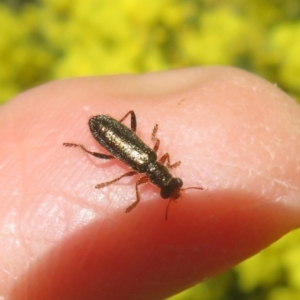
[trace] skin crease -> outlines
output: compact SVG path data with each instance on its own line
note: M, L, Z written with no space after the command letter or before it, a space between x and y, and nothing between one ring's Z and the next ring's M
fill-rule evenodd
M0 196L0 299L50 299L163 299L227 269L261 250L300 224L300 202L299 198L300 176L300 108L294 101L275 86L249 73L234 68L209 67L186 69L141 75L127 75L73 79L49 83L21 94L0 108ZM172 163L180 159L182 164L171 173L183 179L184 187L201 186L204 190L189 190L182 193L182 198L169 206L169 221L163 219L168 201L160 198L158 188L148 183L141 186L141 203L127 215L124 210L135 200L134 184L139 177L125 178L115 184L98 190L94 188L95 184L110 180L130 170L117 160L106 161L95 158L77 148L62 147L63 142L81 143L93 151L105 152L90 134L87 124L89 117L99 114L107 114L119 120L132 108L137 116L137 134L149 145L153 145L150 135L155 124L159 124L158 136L161 140L158 157L169 151Z

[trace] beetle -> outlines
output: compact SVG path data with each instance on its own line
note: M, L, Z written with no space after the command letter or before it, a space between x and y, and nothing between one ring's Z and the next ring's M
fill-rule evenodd
M135 185L136 195L136 201L126 208L125 212L127 213L134 209L140 201L139 185L143 184L149 181L160 188L160 196L165 199L169 199L165 215L167 221L169 204L177 199L181 196L181 192L190 189L196 189L203 190L203 187L194 187L182 188L183 182L181 178L176 178L171 175L170 170L180 165L180 161L171 164L169 153L166 153L157 161L157 153L161 141L157 138L158 124L155 125L152 134L152 139L155 143L153 149L146 145L136 134L137 122L135 112L131 109L119 121L107 115L97 115L89 119L88 125L91 133L94 138L103 148L107 150L110 154L106 154L89 151L83 144L69 143L62 143L66 147L79 147L84 151L100 159L118 159L131 168L132 170L112 180L95 185L95 188L99 189L114 183L125 177L132 176L139 174L145 174L138 179ZM130 129L121 123L130 115L131 121Z

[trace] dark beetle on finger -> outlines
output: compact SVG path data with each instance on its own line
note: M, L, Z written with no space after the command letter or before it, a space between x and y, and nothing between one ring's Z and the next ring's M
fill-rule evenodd
M127 214L140 202L140 196L138 186L149 181L160 188L160 194L162 198L170 200L166 209L165 220L168 216L168 210L169 204L177 199L181 196L181 191L192 189L197 189L201 190L204 188L198 187L194 187L182 188L184 182L179 178L175 178L170 174L169 170L180 165L180 161L171 165L169 153L165 153L158 161L156 153L160 145L160 141L156 136L158 128L156 123L152 133L152 139L155 143L153 149L147 146L135 133L137 125L136 118L134 111L129 111L122 119L118 121L107 115L98 115L89 119L89 127L92 134L96 141L112 155L95 152L87 150L82 144L68 143L62 143L67 147L79 147L86 152L96 157L103 159L117 159L123 162L133 170L126 173L110 181L98 184L94 187L98 189L109 185L116 182L122 178L128 176L133 176L139 174L144 174L136 183L136 200L126 210ZM121 123L130 115L131 119L131 130Z

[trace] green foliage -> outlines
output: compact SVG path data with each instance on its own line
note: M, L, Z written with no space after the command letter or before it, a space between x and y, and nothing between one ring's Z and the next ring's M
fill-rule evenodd
M83 1L53 0L27 1L0 1L0 64L0 102L23 90L49 80L66 77L119 73L135 73L198 65L232 65L246 69L276 83L282 88L296 97L300 98L300 87L298 80L300 73L300 62L298 55L300 48L300 4L298 0L277 1L271 0L266 1L252 0L243 1L237 0L230 1L222 0L153 0L149 1L131 0L89 0Z
M15 13L5 6L0 4L0 62L1 66L0 71L0 102L27 88L49 80L53 78L51 69L53 64L55 63L55 59L45 42L45 37L39 31L38 25L40 17L36 12L36 8L29 8L25 9L20 13Z
M168 299L169 300L264 300L300 300L300 231L298 230L287 235L260 253L245 261L226 273L220 275Z
M198 65L234 65L260 75L275 83L300 100L300 18L300 2L296 0L277 1L273 0L231 0L145 0L74 0L0 1L0 102L5 100L26 89L46 81L59 78L89 75L121 73L135 73ZM267 249L228 272L171 298L172 300L195 299L240 299L295 300L300 298L300 232L294 232Z

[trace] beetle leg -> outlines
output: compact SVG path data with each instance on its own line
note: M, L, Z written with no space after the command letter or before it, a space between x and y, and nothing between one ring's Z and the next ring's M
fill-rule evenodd
M172 164L171 165L169 153L165 153L160 159L159 162L164 165L165 163L166 162L167 162L166 165L168 169L170 169L178 167L181 163L181 161L178 161Z
M101 183L96 185L95 188L99 189L109 185L116 182L117 181L123 178L124 177L131 176L135 176L133 175L139 174L135 171L131 171L129 172L128 172L110 181Z
M173 164L170 163L170 157L168 153L167 153L163 155L159 161L160 163L165 164L166 160L167 162L166 167L169 169L175 168L181 164L181 162L179 161ZM156 124L153 130L152 135L152 140L156 142L153 148L153 151L156 152L157 152L158 149L160 144L160 140L157 138L158 124Z
M155 146L154 144L153 151L156 152L157 152L158 149L160 144L160 140L158 139L156 135L157 135L158 128L158 124L156 124L153 129L151 138L152 138L153 141L155 141Z
M63 146L70 147L79 147L86 152L98 158L103 159L114 159L115 157L111 155L99 153L98 152L94 152L87 150L84 146L80 144L70 143L63 143Z
M149 178L146 176L142 177L136 182L136 201L129 206L129 208L128 206L126 210L125 209L126 213L130 212L133 208L135 208L138 203L139 203L140 199L140 197L138 187L139 185L145 183L149 181Z
M125 115L122 119L119 120L119 122L123 122L130 113L131 116L131 130L134 132L136 132L137 123L136 118L136 116L133 110L132 110L127 113Z

